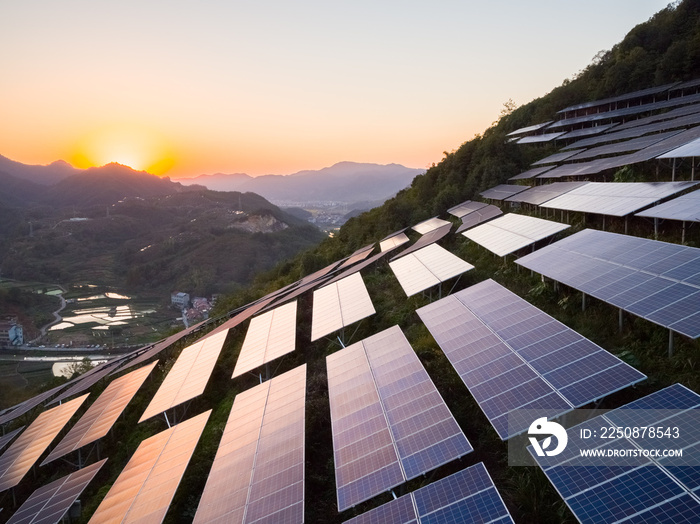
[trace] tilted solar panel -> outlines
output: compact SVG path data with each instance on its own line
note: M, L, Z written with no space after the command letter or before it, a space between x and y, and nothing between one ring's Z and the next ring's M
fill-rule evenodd
M360 273L355 273L330 285L319 289L314 292L311 341L315 341L322 337L376 313Z
M469 200L462 203L447 210L448 213L460 218L471 213L489 205L482 202L478 202Z
M501 438L505 440L527 430L532 420L518 417L519 410L542 410L544 416L554 417L645 379L644 375L608 352L493 281L487 280L421 308L417 312Z
M239 523L268 522L300 523L304 521L305 403L306 364L237 395L226 426L194 519L195 524L207 524L213 522Z
M450 232L452 225L450 222L442 226L424 234L410 247L404 250L390 260L394 260L419 250L442 239Z
M555 166L543 166L541 167L536 167L509 178L508 180L523 180L535 178L542 174L550 170Z
M580 153L584 151L584 149L580 148L566 151L559 152L551 155L533 163L532 166L537 166L547 164L556 164L561 162L576 154Z
M568 442L564 452L555 456L538 456L530 445L528 449L578 520L583 524L640 523L700 523L700 434L698 427L700 396L680 384L675 384L631 403L588 420L567 430ZM682 457L655 457L629 453L634 450L670 450L682 451ZM648 437L646 429L669 428L678 430L679 439ZM601 434L601 428L605 428L617 437L613 439L582 438L587 432ZM581 457L581 450L602 454L602 458ZM604 458L616 453L618 457ZM631 428L637 428L636 437Z
M138 422L146 420L173 407L192 399L202 394L205 388L226 339L228 332L221 332L213 336L202 339L196 343L183 349L180 355L141 417Z
M540 205L554 198L562 195L572 190L587 184L587 182L556 182L533 187L505 200L509 202L515 202L526 203L536 205Z
M348 347L327 357L327 365L338 500L338 510L342 511L417 476L470 452L472 448L413 350L397 325Z
M145 440L141 443L92 516L89 522L94 524L115 523L158 523L162 522L211 412L210 410L178 424Z
M89 395L86 394L41 413L34 421L12 444L0 457L0 492L16 486L58 434Z
M695 191L658 205L636 214L636 216L651 218L657 218L684 221L700 221L700 191Z
M447 221L435 217L419 223L411 228L416 231L422 235L447 225L451 225L451 223Z
M491 205L485 207L462 218L462 223L457 229L456 233L460 233L468 229L476 226L491 219L499 216L503 214L499 207Z
M3 425L15 419L38 406L40 404L66 387L66 383L39 394L11 408L0 417L0 425ZM74 381L70 381L68 384L74 383Z
M0 450L4 449L7 444L18 434L24 429L24 426L22 426L0 437Z
M659 156L657 158L667 159L668 158L674 158L693 157L700 156L700 138L698 138Z
M291 352L295 350L297 301L294 301L253 318L250 324L237 361L232 377L232 379L265 364L281 356Z
M404 291L409 296L413 295L474 268L474 266L468 263L436 244L432 244L404 257L399 258L389 263L391 268Z
M377 524L446 523L479 524L483 523L512 524L513 520L483 463L480 462L465 469L347 521L346 524Z
M518 250L531 245L538 241L553 235L570 227L569 225L533 217L511 213L477 226L462 233L466 237L499 256L504 256Z
M367 258L371 253L374 249L374 244L367 246L360 249L355 252L344 262L338 267L338 270L344 269L354 264Z
M380 241L380 248L381 252L384 252L399 246L405 243L409 242L409 238L402 232L400 232Z
M483 198L494 200L504 200L509 197L526 190L531 186L506 184L501 184L480 193Z
M516 142L519 144L524 144L539 143L550 142L560 137L566 133L564 132L551 132L553 133L548 133L528 136L521 138Z
M640 210L661 200L679 193L698 184L700 182L665 182L649 183L641 182L619 183L611 182L605 183L592 182L575 189L540 205L545 208L560 209L579 212L593 213L614 216L625 216Z
M107 459L103 460L88 466L48 484L36 490L22 505L7 522L7 524L44 524L60 522L82 492L98 472Z
M109 385L75 425L42 463L42 465L48 464L54 460L95 441L107 434L127 405L136 393L157 363L156 362L134 371L115 380Z
M657 324L692 338L700 338L700 249L630 236L587 229L515 261L520 265Z

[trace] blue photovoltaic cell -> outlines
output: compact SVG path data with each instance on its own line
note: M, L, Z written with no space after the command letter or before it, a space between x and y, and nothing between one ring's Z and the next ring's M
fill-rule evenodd
M479 463L399 498L347 521L352 524L407 524L411 523L432 524L461 523L466 524L475 523L514 523L502 499L484 465Z
M543 410L542 416L553 417L603 397L646 378L643 374L493 281L488 280L416 310L501 438L505 440L526 430L533 420L517 419L517 410Z
M630 236L587 229L517 260L518 264L650 321L692 338L700 338L700 249Z
M397 325L327 357L328 378L339 512L344 510L408 480L421 475L445 463L471 452L472 448L413 350Z
M568 429L569 442L563 453L554 457L537 457L530 446L529 451L580 522L593 524L618 522L651 523L700 523L700 500L692 495L700 485L700 428L697 422L700 405L700 395L678 384L669 387ZM644 439L638 436L621 437L600 443L582 442L581 429L598 430L602 427L611 428L650 427L680 427L680 439ZM683 457L633 457L595 460L588 457L581 457L580 450L597 446L602 450L621 451L635 449L683 449Z

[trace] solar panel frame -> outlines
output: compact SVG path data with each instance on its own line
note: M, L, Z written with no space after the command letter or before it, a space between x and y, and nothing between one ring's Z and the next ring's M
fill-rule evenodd
M80 419L50 453L41 465L45 465L69 453L98 440L106 435L156 365L157 361L133 371L114 380L93 403Z
M417 232L423 235L432 231L443 227L447 225L452 226L450 222L434 217L427 220L421 222L413 226L412 229Z
M338 270L344 269L350 266L367 258L371 254L374 249L374 244L371 244L360 249L354 252L348 259L338 266Z
M125 467L95 511L89 522L93 524L101 524L105 522L137 523L148 522L153 523L162 522L167 512L173 497L211 413L209 410L176 425L141 442Z
M479 523L487 522L503 524L514 522L482 461L474 465L398 498L347 521L346 524L377 524L384 523L401 524L442 522Z
M103 459L57 480L36 490L20 507L7 522L7 524L35 524L61 521L85 488L92 480L107 460Z
M492 200L505 200L505 199L530 188L530 186L511 184L501 184L480 193L480 195L484 198Z
M390 267L407 296L413 295L474 268L474 266L454 255L440 246L434 243L408 255L389 262Z
M79 408L88 396L87 394L43 412L24 431L0 457L0 492L16 486Z
M380 248L381 252L385 252L393 249L408 242L409 242L409 238L403 232L399 232L381 241L380 242Z
M338 511L343 511L380 493L472 451L472 448L413 350L398 326L394 326L326 357L335 464Z
M523 192L508 198L506 201L524 203L535 205L540 205L556 197L567 193L576 188L586 185L589 182L554 182L533 187Z
M503 214L502 210L496 206L490 205L462 218L462 223L455 232L460 233Z
M10 432L3 435L0 439L0 451L5 448L5 447L11 440L23 430L25 426L20 426L22 427L17 428Z
M554 166L549 165L545 166L532 168L521 173L517 175L511 177L507 180L521 180L537 178L540 175L551 170Z
M541 410L549 417L557 416L645 379L644 375L619 359L492 280L487 280L421 308L417 312L502 440L506 440L527 430L532 420L515 420L519 410ZM617 376L610 376L611 369Z
M519 144L526 144L539 143L550 142L560 137L567 132L551 132L542 134L527 136L519 139L516 143Z
M569 443L564 453L555 457L538 457L530 445L528 450L568 506L580 522L610 523L618 522L694 522L700 518L700 502L694 492L696 484L700 484L700 473L697 468L670 467L667 458L639 457L608 464L594 463L591 458L585 461L576 454L579 449L591 449L590 443L582 444L580 434L580 429L605 427L618 428L631 425L652 427L662 424L671 426L689 424L696 425L697 415L691 412L700 409L700 395L679 384L675 384L567 429ZM639 438L627 437L623 431L619 438L607 442L597 447L627 450L641 447ZM683 445L685 449L698 445L700 438L696 431L687 442L668 444L676 448ZM674 414L672 419L660 420L670 414Z
M604 156L614 155L622 153L636 152L678 134L683 131L676 130L651 135L634 138L605 145L601 145L587 149L576 154L566 159L569 161L577 161Z
M579 153L583 152L586 148L576 148L568 149L572 146L568 146L561 151L544 158L537 161L532 164L534 166L538 166L548 164L557 164Z
M520 265L652 322L692 338L700 338L700 326L697 322L697 309L693 309L692 304L700 289L700 249L641 238L587 229L515 261Z
M570 227L570 225L529 216L510 213L463 232L462 235L499 256L505 256L535 243L540 240L556 234Z
M178 358L140 418L139 423L196 397L203 393L226 339L228 331L201 339L197 342L183 349Z
M474 212L487 206L487 203L468 200L464 202L447 210L448 213L458 218L462 218L462 217Z
M314 292L313 298L311 338L312 342L365 318L372 315L376 312L366 287L359 272L351 275L328 286L322 287Z
M272 520L274 514L275 522L303 522L304 509L305 417L306 364L237 395L194 518L194 523L207 523L215 521L236 522L250 522L260 519Z
M661 159L669 159L688 157L693 157L700 156L700 138L698 138L674 149L657 157Z
M234 378L274 360L295 350L296 334L297 300L286 304L255 317L251 321L234 369L232 376Z
M436 242L448 235L453 225L449 222L444 225L422 235L415 243L392 258L391 260L395 260L399 258L410 254Z

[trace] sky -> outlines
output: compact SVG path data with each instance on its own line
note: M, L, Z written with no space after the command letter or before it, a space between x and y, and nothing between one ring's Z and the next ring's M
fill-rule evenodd
M350 1L274 0L82 0L26 0L0 2L0 154L26 164L47 164L60 159L82 168L114 161L173 178L215 173L282 174L326 167L343 160L426 168L492 124L509 98L519 106L544 95L588 65L599 50L607 50L623 39L628 31L668 5L668 0L488 0L354 0Z

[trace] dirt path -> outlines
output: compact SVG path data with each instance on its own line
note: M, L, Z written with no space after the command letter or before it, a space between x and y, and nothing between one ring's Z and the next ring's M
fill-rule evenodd
M41 335L27 343L34 343L38 341L45 336L48 329L52 326L61 322L62 320L60 313L66 306L66 301L63 296L63 294L58 295L61 302L60 306L57 310L53 312L54 320L40 328ZM58 284L56 285L66 294L66 289L62 285Z

